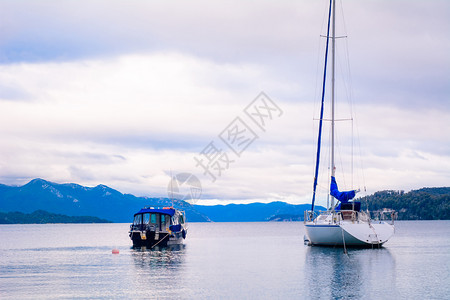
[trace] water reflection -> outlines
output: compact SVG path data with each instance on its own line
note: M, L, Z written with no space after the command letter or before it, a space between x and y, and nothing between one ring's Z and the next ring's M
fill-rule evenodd
M305 258L305 281L308 285L308 293L311 298L329 298L333 299L352 298L358 299L369 296L369 294L380 287L390 285L389 283L395 282L395 260L387 248L373 249L349 249L348 254L344 254L343 249L339 248L313 247L307 247ZM384 292L381 288L380 293Z
M177 286L183 286L183 269L185 265L186 249L185 245L178 245L169 247L149 249L141 248L132 248L130 252L132 259L134 268L130 269L131 273L129 285L130 294L126 297L138 299L142 297L149 298L157 298L163 296L169 298L179 298L182 294L182 289L178 288L174 290L173 285L176 281Z
M176 267L184 262L185 254L185 245L175 245L167 247L156 247L152 249L148 249L144 247L140 248L132 248L131 254L134 260L135 267L144 268L157 268Z

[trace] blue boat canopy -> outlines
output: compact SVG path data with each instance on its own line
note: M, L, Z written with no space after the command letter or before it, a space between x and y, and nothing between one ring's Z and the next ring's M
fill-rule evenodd
M172 216L175 214L175 209L173 208L143 208L138 212L134 215L145 213L155 213L164 214Z
M354 190L348 191L344 191L340 192L338 189L337 183L335 177L331 176L330 193L330 195L334 197L342 203L346 203L350 200L354 198L356 194L356 191Z

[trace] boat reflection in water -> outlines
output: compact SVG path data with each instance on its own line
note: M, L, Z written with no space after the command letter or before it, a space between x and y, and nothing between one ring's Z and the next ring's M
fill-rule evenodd
M306 251L305 260L305 277L308 288L306 298L317 299L354 299L373 298L384 299L391 298L390 291L382 288L386 286L392 286L392 282L396 282L396 274L395 260L388 249L384 248L374 249L350 249L346 255L341 248L321 247L308 247ZM378 294L373 294L374 289Z
M129 286L130 294L123 298L136 299L179 299L185 297L185 291L186 283L183 275L186 257L186 252L185 245L171 245L164 247L155 247L150 250L144 247L131 249L131 255L134 265L134 269L128 269L129 278L133 278L129 282Z
M161 247L156 247L150 250L145 247L137 248L133 248L131 254L134 260L134 263L137 268L147 270L149 267L153 269L164 268L175 268L180 265L183 264L185 256L185 245L175 245L171 246Z

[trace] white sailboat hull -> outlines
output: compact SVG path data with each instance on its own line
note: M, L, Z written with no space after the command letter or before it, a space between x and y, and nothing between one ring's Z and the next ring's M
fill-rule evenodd
M306 234L311 245L338 246L358 246L363 247L367 246L380 245L384 244L394 233L394 226L385 222L368 223L364 222L355 223L343 221L338 224L321 224L312 222L308 222L305 224Z

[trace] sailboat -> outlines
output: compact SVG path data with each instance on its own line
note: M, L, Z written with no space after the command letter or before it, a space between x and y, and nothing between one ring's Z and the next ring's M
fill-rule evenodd
M381 246L391 238L395 231L393 222L395 214L391 214L392 222L387 222L383 220L371 220L369 211L365 212L361 210L361 202L354 200L358 190L339 191L336 177L335 154L335 56L336 26L335 18L336 14L336 7L335 0L330 0L328 15L327 38L326 44L321 103L316 161L311 210L305 212L305 217L304 221L306 233L305 238L305 242L309 245L347 247L345 246L358 247L368 247ZM322 127L324 119L324 103L328 56L330 41L331 43L331 139L330 167L331 171L330 186L331 205L325 212L316 212L314 209L318 179L322 133Z

